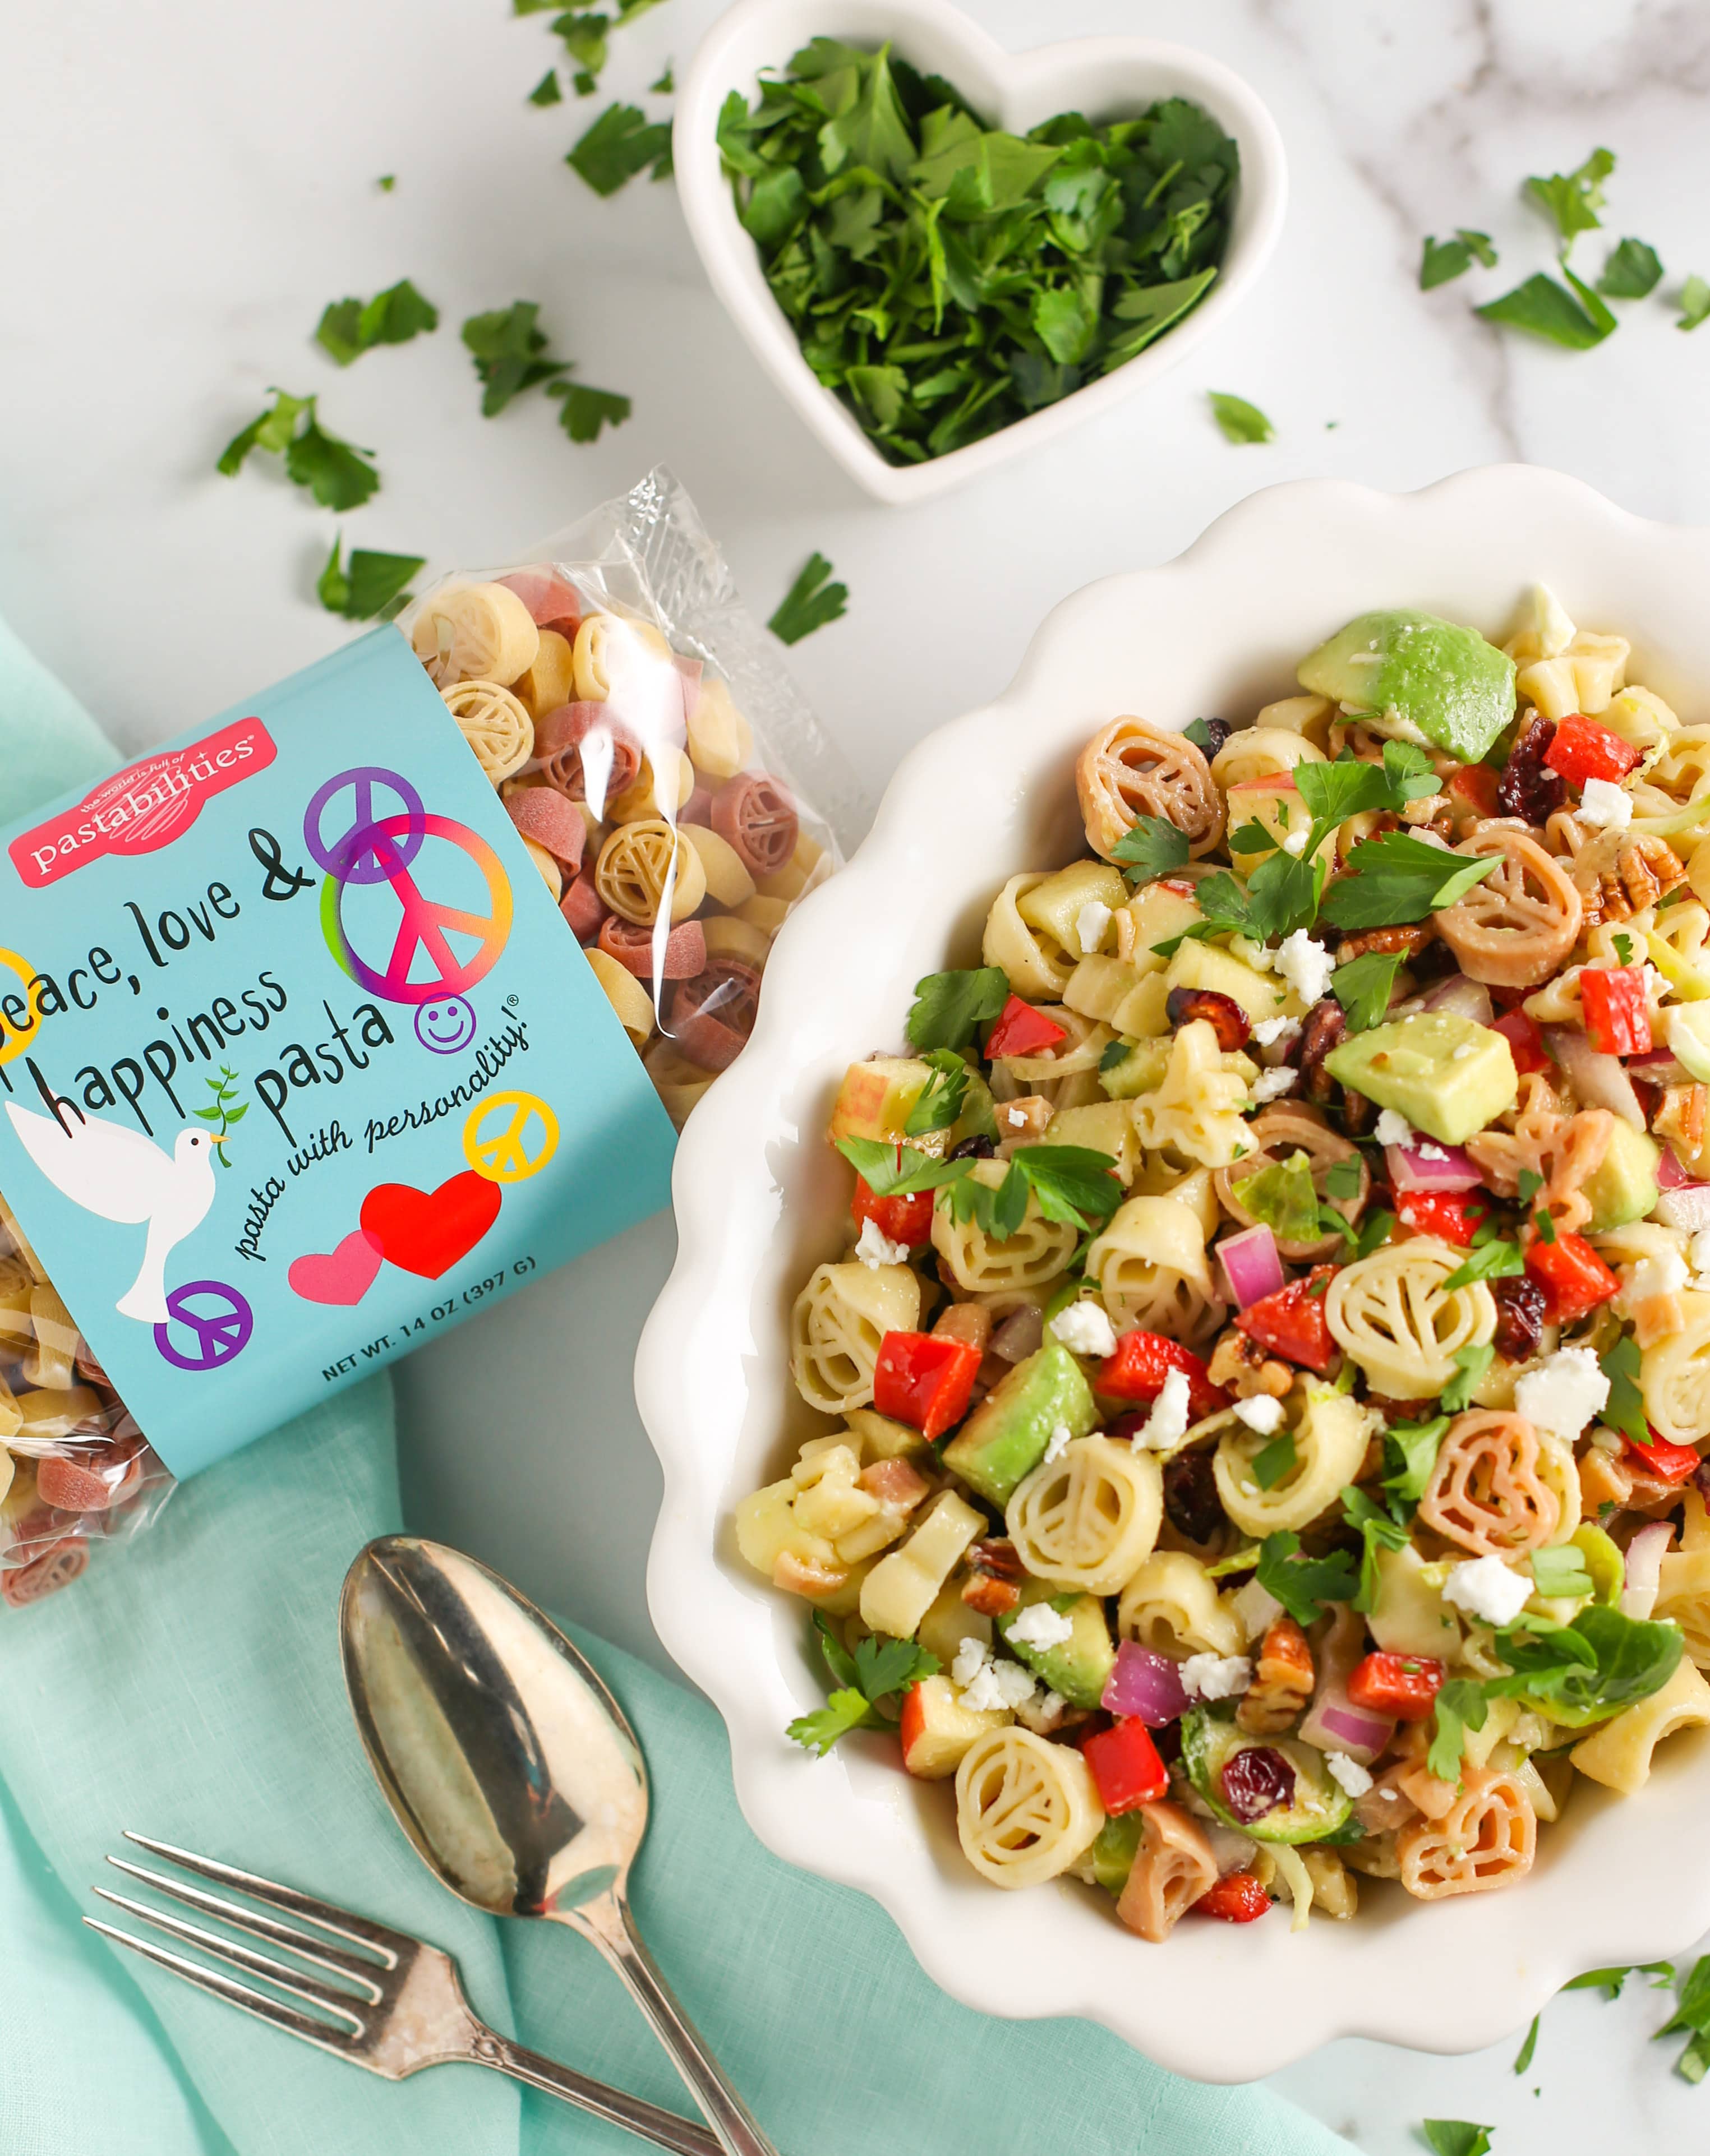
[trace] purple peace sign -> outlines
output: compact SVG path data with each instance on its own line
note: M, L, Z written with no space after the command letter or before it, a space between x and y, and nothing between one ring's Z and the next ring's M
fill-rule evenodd
M305 812L305 844L319 866L342 883L375 884L385 881L411 865L420 849L425 830L424 803L419 794L401 774L382 767L358 767L337 773L316 792ZM348 789L354 796L354 820L340 838L327 844L321 836L321 820L329 803ZM376 811L375 788L383 788L403 804L404 819ZM403 834L394 839L393 828L403 821Z
M254 1321L251 1305L234 1289L216 1281L190 1281L170 1292L166 1301L170 1320L188 1329L196 1342L193 1352L186 1353L174 1343L169 1322L153 1327L157 1352L175 1368L191 1373L214 1369L231 1361L247 1346L253 1334ZM203 1298L213 1306L205 1310L197 1305Z

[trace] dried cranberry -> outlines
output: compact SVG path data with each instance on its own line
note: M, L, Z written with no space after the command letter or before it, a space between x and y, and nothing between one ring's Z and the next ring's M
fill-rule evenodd
M1274 1746L1251 1746L1237 1752L1225 1763L1220 1778L1224 1801L1230 1812L1242 1823L1249 1823L1292 1802L1297 1778L1294 1767L1283 1753Z
M1541 1285L1528 1274L1492 1280L1489 1283L1498 1315L1494 1342L1500 1355L1512 1362L1522 1361L1534 1353L1539 1343L1548 1297Z
M1220 1049L1227 1053L1240 1050L1250 1038L1250 1024L1244 1010L1230 996L1212 990L1178 986L1168 992L1165 1011L1169 1024L1175 1028L1201 1019L1211 1024Z
M1562 807L1565 796L1565 781L1543 762L1557 732L1554 723L1535 713L1512 749L1497 787L1497 810L1499 816L1518 817L1535 826L1542 826L1551 814Z
M1163 1471L1163 1502L1170 1522L1188 1541L1202 1544L1210 1541L1225 1523L1225 1517L1218 1493L1211 1456L1203 1450L1179 1454L1167 1463Z
M993 1138L983 1133L976 1133L963 1140L953 1147L947 1157L951 1161L968 1158L989 1158L995 1155L996 1147Z
M1299 1061L1308 1096L1321 1105L1328 1103L1336 1091L1335 1080L1322 1068L1325 1058L1345 1038L1346 1018L1341 1004L1333 996L1327 996L1313 1006L1304 1019L1299 1040Z
M1208 762L1215 756L1227 740L1232 730L1230 723L1217 716L1197 720L1198 728L1205 737L1202 751Z

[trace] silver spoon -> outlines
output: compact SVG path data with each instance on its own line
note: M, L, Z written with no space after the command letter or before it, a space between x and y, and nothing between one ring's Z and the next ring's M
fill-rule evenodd
M447 1547L403 1534L371 1542L349 1568L340 1603L341 1649L352 1709L373 1773L405 1832L431 1871L462 1900L490 1915L542 1918L567 1925L588 1939L629 1989L729 2156L778 2156L675 1999L637 1932L627 1898L628 1871L645 1833L649 1799L645 1763L627 1720L589 1664L541 1611L490 1569Z

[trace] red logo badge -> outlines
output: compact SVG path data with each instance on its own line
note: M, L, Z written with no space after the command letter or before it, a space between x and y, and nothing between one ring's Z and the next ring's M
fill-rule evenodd
M101 782L80 802L12 840L8 851L24 886L40 890L106 855L133 855L159 850L172 844L194 824L205 802L274 762L276 747L259 717L245 717L191 746L154 755Z

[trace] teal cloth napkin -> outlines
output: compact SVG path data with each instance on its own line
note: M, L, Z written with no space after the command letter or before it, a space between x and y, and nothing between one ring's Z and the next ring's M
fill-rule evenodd
M622 2156L641 2143L475 2067L444 2067L391 2085L283 2036L133 1959L80 1925L85 1911L135 1922L91 1900L126 1827L221 1856L420 1933L456 1955L475 2010L542 2051L682 2111L690 2105L665 2056L591 1948L555 1926L494 1923L463 1907L434 1882L398 1831L367 1773L344 1700L335 1631L339 1584L362 1543L401 1524L389 1386L372 1379L181 1488L150 1533L98 1558L72 1589L20 1612L0 1612L0 2149L7 2156ZM653 1771L655 1816L634 1881L640 1926L687 2007L781 2148L793 2156L1348 2156L1339 2138L1265 2091L1204 2089L1165 2073L1089 2023L1001 2021L971 2012L935 1990L876 1904L773 1861L737 1810L722 1727L704 1702L599 1641L578 1635L635 1724ZM82 711L0 626L0 819L111 767L113 752Z

